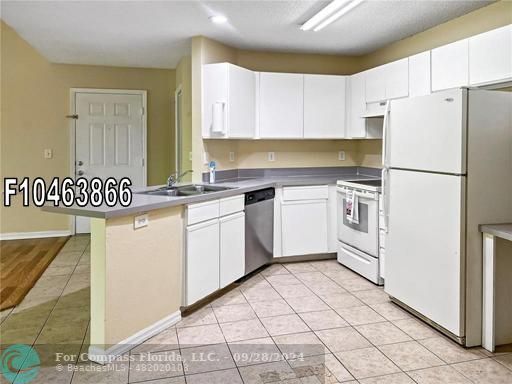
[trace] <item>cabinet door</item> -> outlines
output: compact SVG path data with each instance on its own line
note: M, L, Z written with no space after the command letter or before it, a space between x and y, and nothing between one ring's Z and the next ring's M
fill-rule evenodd
M220 220L220 288L224 287L244 276L245 270L245 215L243 211L235 214L221 218Z
M260 73L259 114L260 112L259 129L261 138L303 138L303 74L275 73Z
M469 47L468 38L431 50L432 76L432 91L436 91L458 87L467 86L469 82Z
M256 110L256 75L253 71L229 64L229 110L228 133L230 138L252 138L255 134Z
M469 38L469 68L470 84L473 85L484 83L493 82L512 78L512 24L504 27L500 28L484 33Z
M428 95L431 93L431 68L430 51L426 51L409 57L409 97Z
M408 96L408 57L388 64L384 66L383 71L385 82L386 95L385 93L386 100L400 98Z
M286 201L281 203L281 212L282 252L282 256L290 256L323 253L327 252L328 248L327 225L328 225L327 210L327 200L306 200L302 201Z
M366 72L362 72L349 77L347 86L349 90L348 95L348 102L349 110L346 129L347 137L352 138L366 138L366 120L361 117L366 111L365 86L365 82Z
M223 137L227 136L227 126L228 90L227 86L228 82L228 63L219 63L217 64L211 64L203 65L202 70L202 99L201 112L202 118L201 122L202 126L202 135L204 138L217 137Z
M345 76L313 75L304 75L304 138L341 138L345 137Z
M386 84L385 71L384 66L380 66L366 71L365 90L366 102L369 103L380 101L386 99Z
M219 289L219 220L215 219L187 227L186 234L186 305L192 304Z

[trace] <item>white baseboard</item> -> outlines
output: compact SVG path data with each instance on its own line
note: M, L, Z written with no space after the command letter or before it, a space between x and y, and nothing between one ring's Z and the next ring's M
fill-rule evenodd
M100 345L90 345L88 351L88 359L100 364L105 364L112 361L117 357L127 352L147 340L173 325L181 320L181 313L179 310L160 320L148 327L138 332L115 345L113 345L106 349Z
M4 233L0 233L0 240L10 240L27 239L42 238L59 237L70 236L72 231L66 230L61 231L51 231L29 232L18 232Z

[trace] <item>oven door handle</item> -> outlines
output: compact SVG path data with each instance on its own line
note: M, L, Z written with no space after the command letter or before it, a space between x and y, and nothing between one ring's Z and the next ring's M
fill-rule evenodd
M355 194L356 195L361 199L370 200L378 200L378 194L372 194L374 193L368 194L363 194L359 192L356 191ZM342 194L346 194L347 191L344 189L338 187L337 190L338 193Z

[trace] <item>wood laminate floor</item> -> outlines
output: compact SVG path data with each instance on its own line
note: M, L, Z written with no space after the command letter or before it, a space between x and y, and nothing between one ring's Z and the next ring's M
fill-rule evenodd
M15 306L20 303L25 296L34 285L70 237L58 237L56 238L48 238L0 241L0 311Z

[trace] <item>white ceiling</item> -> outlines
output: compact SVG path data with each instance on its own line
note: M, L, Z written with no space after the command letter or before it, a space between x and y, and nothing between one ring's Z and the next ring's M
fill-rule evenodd
M392 42L399 40L491 3L493 1L431 0L401 1L391 0L367 1L331 25L318 32L306 32L299 30L299 26L326 5L330 1L279 1L273 0L191 1L2 1L1 6L1 18L51 62L61 63L164 68L175 68L180 58L190 52L190 37L198 35L203 35L242 49L358 55L369 53ZM214 25L207 18L214 14L224 14L230 21L223 25Z

